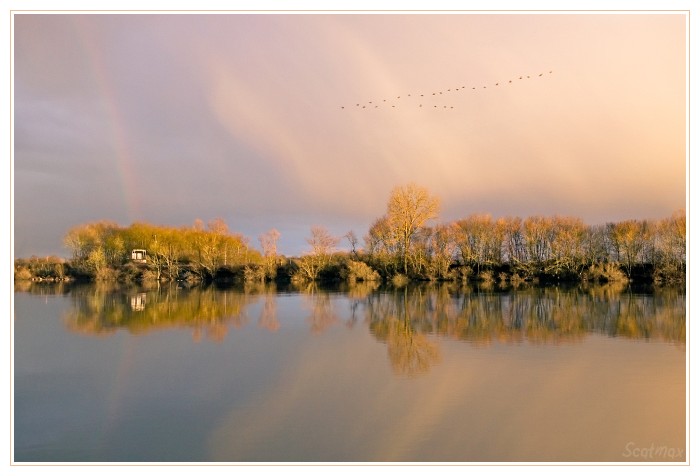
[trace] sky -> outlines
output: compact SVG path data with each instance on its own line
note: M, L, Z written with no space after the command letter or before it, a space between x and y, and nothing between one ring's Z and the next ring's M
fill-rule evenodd
M686 206L686 15L682 13L455 13L191 14L15 14L13 18L13 170L14 256L69 255L62 238L72 226L106 219L125 226L138 221L178 227L222 217L232 231L244 234L259 250L259 235L275 227L281 234L277 250L290 256L306 252L311 226L322 225L338 237L351 230L360 238L385 211L391 188L413 182L425 187L441 200L440 223L482 213L500 216L567 215L592 225L628 219L658 219Z

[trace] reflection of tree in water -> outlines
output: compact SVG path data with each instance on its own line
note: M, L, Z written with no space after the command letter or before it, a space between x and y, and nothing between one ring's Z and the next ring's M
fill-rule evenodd
M440 353L437 344L428 340L426 333L417 331L413 328L410 312L408 289L404 289L394 295L393 304L388 307L400 311L399 315L404 316L399 318L396 313L383 315L387 317L377 319L377 314L370 314L370 329L377 339L387 343L387 350L393 371L398 375L415 376L427 372L431 367L440 361ZM412 293L411 296L418 296L417 302L422 301L420 293Z
M366 299L380 287L380 283L376 281L359 281L343 286L341 289L346 295L349 299L354 300L361 300Z
M428 340L426 334L420 334L415 332L407 321L393 318L389 320L388 326L387 343L389 357L393 370L398 374L412 376L427 372L431 366L437 364L440 360L440 353L437 344Z
M319 290L315 284L312 283L305 287L303 291L310 309L310 313L307 319L312 333L316 335L320 334L339 322L339 318L334 310L331 298L330 293Z
M271 293L266 293L265 299L258 323L259 327L264 328L275 333L281 326L277 317L277 298L275 294Z
M228 326L224 323L221 322L217 323L211 323L195 327L192 332L192 337L194 342L201 342L203 334L208 340L215 342L223 342L229 330Z
M121 329L137 334L168 328L192 328L193 340L200 342L203 335L208 339L219 342L224 340L230 327L239 328L247 324L246 307L258 299L258 295L238 292L217 290L213 288L202 288L182 289L175 286L162 287L152 290L116 290L112 288L95 285L74 288L71 294L73 306L65 315L65 321L68 328L75 332L91 334L109 334Z
M40 282L25 280L14 280L14 292L29 293L35 295L46 295L44 296L67 294L70 289L70 284L64 281L50 282Z
M685 345L685 295L678 290L668 288L647 294L620 293L614 286L583 289L562 290L556 287L533 287L514 292L499 293L489 292L485 293L440 286L413 290L405 299L396 299L395 295L388 293L376 294L367 299L365 312L371 329L380 329L382 320L388 320L397 315L404 315L403 306L412 330L421 333L432 333L481 345L493 342L561 343L580 341L589 332L630 338L663 340L681 345Z
M685 297L666 290L657 293L643 296L628 294L620 298L617 319L611 320L609 327L609 335L629 336L638 338L662 340L679 344L685 345L686 336L685 329Z
M345 297L350 303L350 316L345 324L350 327L364 321L379 340L386 342L394 368L406 374L425 367L438 352L427 336L434 335L481 345L497 342L565 343L579 341L592 332L610 336L671 342L684 349L686 339L685 292L674 288L663 288L644 293L632 293L619 285L582 287L564 290L557 287L529 287L507 292L489 291L457 286L430 285L379 291L372 286L343 289L344 294L331 294L312 285L299 290L305 297L309 311L307 322L312 333L319 334L340 322L341 318L334 307L335 296ZM65 323L71 331L104 336L119 330L140 333L169 328L185 328L191 330L194 340L223 340L231 328L242 328L248 324L247 306L264 300L258 320L259 327L274 331L280 328L277 312L277 294L275 289L263 285L224 290L198 287L187 289L170 286L150 289L124 288L106 284L88 285L39 284L29 286L26 292L37 295L67 294L73 302L72 308L65 315Z

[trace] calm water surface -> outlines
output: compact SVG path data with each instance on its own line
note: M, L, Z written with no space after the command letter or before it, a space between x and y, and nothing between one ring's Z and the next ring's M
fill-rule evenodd
M17 462L395 462L686 461L685 342L685 293L668 289L638 294L608 286L584 289L536 288L509 290L433 286L384 290L366 286L329 292L315 287L288 292L262 287L228 289L163 287L154 289L27 284L16 288L14 326L14 457Z

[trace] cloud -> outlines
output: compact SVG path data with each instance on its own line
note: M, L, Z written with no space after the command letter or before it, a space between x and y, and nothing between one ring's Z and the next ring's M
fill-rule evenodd
M74 195L67 203L66 228L97 216L118 221L140 219L175 225L222 215L232 228L254 236L274 226L282 232L281 246L296 250L303 246L302 231L317 223L339 230L365 226L384 213L390 188L411 181L426 186L443 200L444 219L456 219L480 211L498 215L562 214L580 216L589 222L666 216L685 203L685 24L684 15L231 15L25 15L16 22L15 160L17 209L48 218L42 204L69 184ZM60 240L57 230L16 227L16 238L30 246L34 235ZM33 187L39 171L55 179L45 190ZM85 201L94 192L112 199Z

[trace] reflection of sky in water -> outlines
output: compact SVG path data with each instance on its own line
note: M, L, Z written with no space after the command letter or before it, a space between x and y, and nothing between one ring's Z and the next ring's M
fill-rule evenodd
M238 328L229 322L224 340L193 340L193 328L179 325L136 334L120 331L97 337L67 331L66 319L76 302L65 296L40 297L18 292L15 297L15 458L20 461L437 461L626 461L622 454L630 440L638 447L651 446L685 447L685 357L682 347L657 340L620 339L591 333L569 345L492 342L487 346L431 335L426 338L439 348L440 361L413 379L393 371L386 344L371 333L361 312L353 324L350 302L342 295L324 296L322 304L306 295L259 296L243 309L246 319ZM320 318L318 308L334 311L329 323L319 332L312 331ZM259 320L272 306L279 325L272 331Z
M626 441L661 441L682 446L683 399L682 368L677 374L665 372L677 354L667 347L661 350L662 357L628 343L624 359L615 358L617 343L605 338L592 338L586 346L554 347L508 347L509 353L500 345L487 349L470 349L454 357L455 343L448 343L444 353L453 356L421 379L391 379L385 369L377 371L377 352L368 352L356 362L319 360L310 364L304 359L280 376L273 391L266 394L257 411L233 408L222 420L210 439L213 459L245 459L247 455L264 460L269 450L284 457L314 460L325 454L332 461L352 460L358 453L370 460L446 460L485 461L520 460L617 460ZM646 370L630 370L628 359ZM349 347L326 348L330 351L352 351ZM675 399L669 389L677 390ZM654 374L653 383L646 379Z

